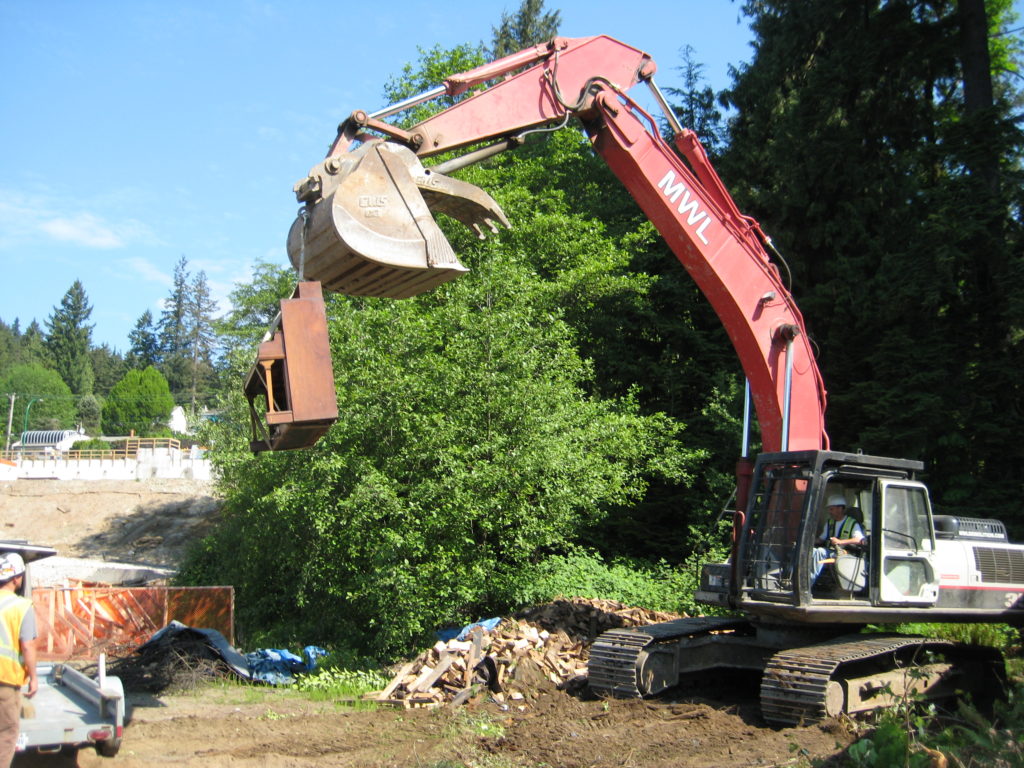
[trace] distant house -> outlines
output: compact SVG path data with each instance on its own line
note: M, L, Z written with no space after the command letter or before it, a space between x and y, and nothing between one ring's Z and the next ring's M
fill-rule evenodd
M80 430L36 430L23 432L20 440L11 447L17 449L36 451L69 451L75 442L83 439L84 431Z
M171 410L170 418L168 425L172 432L180 434L189 434L189 430L185 412L182 406L176 406Z

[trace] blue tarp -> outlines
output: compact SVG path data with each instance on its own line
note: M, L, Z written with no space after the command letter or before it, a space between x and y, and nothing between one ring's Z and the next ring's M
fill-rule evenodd
M178 642L201 640L225 662L234 673L246 680L263 682L275 685L295 683L295 675L313 671L316 667L318 658L328 653L318 646L305 646L302 658L286 650L272 649L261 649L244 655L229 644L222 634L215 630L193 628L176 621L172 621L153 635L146 643L136 649L136 653L144 654L154 649L172 646Z
M500 616L487 619L483 619L465 626L460 629L453 628L436 631L436 634L440 640L447 642L452 639L461 640L466 640L469 636L473 628L480 627L487 631L491 631L496 628L502 619Z
M324 649L316 646L305 646L302 658L287 650L275 649L261 649L245 655L252 678L273 684L292 684L295 680L295 675L313 671L317 664L317 659L327 653Z

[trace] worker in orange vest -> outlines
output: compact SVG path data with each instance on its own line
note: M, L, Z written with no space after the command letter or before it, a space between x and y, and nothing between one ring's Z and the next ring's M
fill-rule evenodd
M15 755L20 729L21 691L27 680L26 696L32 697L39 688L36 670L36 624L32 602L18 594L24 583L25 565L21 556L16 553L8 553L0 557L0 766L9 767Z

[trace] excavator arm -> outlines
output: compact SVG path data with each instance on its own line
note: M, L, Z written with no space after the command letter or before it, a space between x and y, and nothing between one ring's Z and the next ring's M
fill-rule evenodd
M508 223L498 205L485 192L445 174L521 142L526 132L579 119L594 147L643 210L715 309L737 352L749 384L766 451L828 448L824 424L825 390L799 310L766 250L770 243L754 220L741 214L693 133L680 127L652 80L656 66L648 54L606 36L556 39L453 77L433 90L373 114L357 111L342 123L328 155L294 189L305 208L289 233L288 252L302 279L320 280L327 289L357 295L404 297L417 295L466 272L430 214L442 211L483 233ZM472 86L492 84L407 130L383 119L430 99L465 94ZM650 87L673 129L673 145L662 139L655 121L626 92L642 82ZM422 159L488 142L492 143L435 166L423 166Z

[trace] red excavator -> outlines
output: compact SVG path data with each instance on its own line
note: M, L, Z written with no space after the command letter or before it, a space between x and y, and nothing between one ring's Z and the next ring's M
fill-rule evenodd
M864 626L912 621L1024 623L1024 546L1010 543L1002 522L934 514L918 461L833 451L825 429L826 393L801 315L772 258L782 261L756 221L740 213L693 132L680 126L654 82L655 64L646 53L605 36L550 41L447 79L437 88L370 115L358 110L342 123L328 155L294 189L304 207L288 235L288 252L302 282L295 298L282 302L282 320L264 342L246 385L253 425L253 450L303 447L313 443L337 416L319 285L340 293L399 298L414 296L467 272L432 217L442 211L481 234L509 224L497 203L481 190L446 174L521 144L526 134L578 120L598 153L625 186L714 307L740 358L765 450L752 462L745 447L738 466L731 558L703 569L697 600L733 611L733 616L687 618L647 627L607 631L591 647L589 686L599 693L635 696L657 694L695 673L730 668L760 673L762 713L769 722L789 724L887 706L908 696L940 697L966 690L990 696L1002 681L1002 657L991 649L905 635L860 633ZM407 130L384 119L441 96L457 97L487 86ZM826 523L826 501L855 519L856 540L835 548L820 540ZM662 138L656 122L627 92L639 83L648 86L670 129L671 143ZM453 159L427 167L423 159L472 147ZM298 300L311 302L306 312L287 311ZM744 446L750 423L749 405L744 420Z

